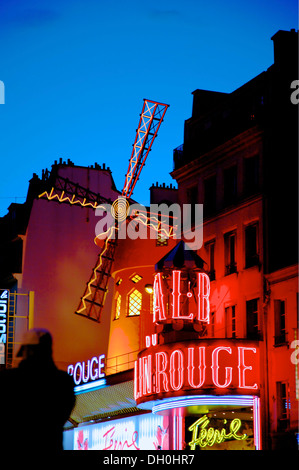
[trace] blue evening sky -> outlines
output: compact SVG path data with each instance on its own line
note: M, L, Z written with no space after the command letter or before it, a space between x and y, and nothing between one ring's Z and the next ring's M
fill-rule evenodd
M0 157L1 161L0 216L5 215L10 202L23 202L33 173L41 175L42 169L50 169L55 160L69 158L77 165L105 164L110 166L117 188L122 190L144 98L160 101L170 105L133 196L141 203L149 204L149 187L156 182L168 184L174 182L169 174L172 169L172 150L183 142L184 120L191 116L193 91L198 88L224 92L231 92L269 67L273 62L273 45L271 38L277 31L298 28L298 6L296 0L183 0L125 0L0 0L0 80L5 84L5 104L0 104Z

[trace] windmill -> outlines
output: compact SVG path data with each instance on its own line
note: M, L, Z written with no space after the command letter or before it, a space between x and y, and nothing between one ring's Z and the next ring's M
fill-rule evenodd
M117 221L125 221L129 212L129 204L128 200L132 197L133 191L152 146L169 105L145 99L143 105L130 159L121 196L114 201L109 200L104 197L58 175L50 182L49 191L42 192L38 197L62 203L66 203L96 209L102 204L111 204L111 211ZM108 290L108 284L111 274L117 241L117 226L114 235L111 230L106 233L102 239L96 237L95 242L101 249L75 313L94 321L100 322L102 312ZM146 224L147 216L141 213L138 220Z

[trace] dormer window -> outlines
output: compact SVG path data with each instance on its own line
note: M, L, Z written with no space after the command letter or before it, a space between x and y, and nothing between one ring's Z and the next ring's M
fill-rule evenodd
M140 275L136 273L137 274L135 274L132 276L130 278L131 281L136 284L137 283L142 279L142 275L141 277Z

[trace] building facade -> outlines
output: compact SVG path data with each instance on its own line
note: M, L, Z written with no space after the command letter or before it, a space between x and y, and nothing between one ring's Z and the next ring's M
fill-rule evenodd
M193 94L192 117L185 122L184 144L174 151L174 170L172 174L178 184L178 195L180 203L202 203L204 210L204 246L199 252L208 263L211 285L211 320L207 334L216 338L243 338L258 340L261 359L261 400L263 448L279 448L283 440L291 442L298 431L298 396L297 363L292 359L297 343L298 313L298 182L298 108L291 100L292 84L298 68L298 40L296 31L279 31L272 38L274 45L274 64L267 70L240 88L229 94L197 90Z

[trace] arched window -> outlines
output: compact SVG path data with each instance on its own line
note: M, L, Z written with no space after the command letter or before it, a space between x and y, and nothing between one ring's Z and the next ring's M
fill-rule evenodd
M136 289L129 294L128 301L128 316L133 316L140 315L141 308L142 304L142 294Z
M121 305L121 294L118 293L120 292L117 292L115 298L115 314L114 319L116 320L120 317Z

